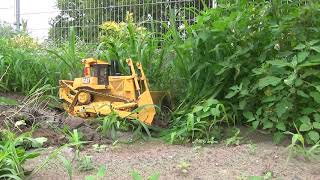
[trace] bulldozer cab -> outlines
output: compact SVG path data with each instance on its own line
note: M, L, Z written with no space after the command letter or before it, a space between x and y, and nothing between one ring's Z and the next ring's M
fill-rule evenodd
M107 64L91 64L90 67L90 76L93 77L97 77L98 81L98 85L107 85L109 84L108 80L109 74L109 65ZM83 75L86 76L86 74Z

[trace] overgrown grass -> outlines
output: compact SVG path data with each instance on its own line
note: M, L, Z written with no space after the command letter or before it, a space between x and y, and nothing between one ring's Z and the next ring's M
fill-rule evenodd
M60 48L41 45L30 37L28 34L22 32L21 34L7 38L0 37L0 72L1 76L0 87L0 91L9 92L21 92L25 94L29 94L36 89L49 84L52 88L51 94L56 95L58 82L61 79L71 79L79 75L81 71L80 63L80 59L86 56L89 52L80 52L76 51L75 35L71 36L69 42Z

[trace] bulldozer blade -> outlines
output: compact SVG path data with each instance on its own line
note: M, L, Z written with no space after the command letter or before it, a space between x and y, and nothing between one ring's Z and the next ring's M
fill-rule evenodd
M161 108L163 104L164 105L171 109L172 107L170 94L168 92L162 91L150 91L150 92L152 99L153 103L158 107Z
M138 101L138 110L137 108L138 114L138 119L143 122L149 125L151 125L153 121L153 119L156 113L155 105L152 99L152 97L150 93L150 91L145 91L139 96Z
M168 93L167 92L157 91L144 91L146 92L142 93L138 99L138 119L143 122L149 125L150 125L153 123L156 112L157 114L156 108L160 109L163 105L167 106L167 108L171 108L170 98Z

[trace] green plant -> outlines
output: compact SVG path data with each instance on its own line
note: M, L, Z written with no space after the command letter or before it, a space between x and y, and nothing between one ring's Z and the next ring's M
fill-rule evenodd
M179 163L177 166L182 174L187 174L189 169L191 165L191 164L188 163L183 161L184 162Z
M106 150L107 146L103 144L99 145L100 144L96 144L92 145L92 146L96 152L101 152Z
M256 154L257 146L256 144L250 143L246 146L248 146L248 149L249 153L253 155Z
M314 146L308 147L306 146L304 137L299 132L296 134L289 132L285 132L288 134L292 135L291 142L291 143L286 149L289 151L287 161L288 162L292 156L301 156L305 158L305 160L307 160L318 159L320 156L320 141L319 141L313 145Z
M176 118L172 120L172 127L170 137L167 134L166 138L167 137L171 143L175 143L186 142L190 140L193 141L199 139L201 139L205 141L209 141L215 139L219 140L221 137L221 129L223 124L229 125L230 118L227 113L225 106L216 99L211 98L197 105L193 106L193 110L184 110L176 113Z
M142 180L144 179L140 174L138 171L133 171L131 174L131 175L133 179L134 180ZM158 180L160 177L160 173L154 173L146 179L150 180Z
M0 141L0 179L25 179L27 176L26 172L23 167L23 165L28 159L32 159L38 156L40 154L36 151L29 152L28 153L22 144L27 143L31 140L33 140L29 135L31 134L29 133L25 133L18 136L11 132L6 130L2 130L1 132Z
M63 62L62 68L67 68L67 70L71 72L69 72L70 76L69 78L77 77L79 76L81 71L79 70L81 69L80 58L77 53L76 50L76 38L75 31L74 27L71 27L70 30L69 34L69 38L68 42L64 47L59 49L59 51L57 50L51 50L47 49L48 52L56 56L62 62Z
M147 140L147 138L151 138L151 133L149 129L150 127L139 120L137 119L133 119L135 120L130 120L129 122L129 126L133 132L131 140L132 141L139 140L137 139L144 138L142 139ZM146 133L147 135L147 136L145 135Z
M61 161L62 161L63 165L66 170L68 175L68 179L71 180L72 180L73 170L72 164L71 161L70 161L63 156L59 155L61 156L58 156Z
M271 180L273 176L273 173L269 171L267 172L262 176L250 176L245 179L249 180Z
M93 175L85 176L85 180L99 180L103 179L104 175L105 177L106 171L106 166L103 165L102 167L101 165L96 175L94 177Z
M91 156L87 156L87 155L79 159L78 164L78 170L81 171L89 171L94 169L94 167L92 161Z
M225 140L225 142L226 146L233 145L239 145L241 141L241 140L244 138L239 136L240 132L240 129L236 128L234 134L230 137Z
M68 129L66 134L67 136L67 140L68 138L69 143L73 144L75 147L76 151L79 151L83 146L84 141L81 140L82 138L81 132L80 134L77 129L74 129L71 133Z
M114 140L116 140L117 136L117 129L121 128L120 127L120 121L118 120L119 118L116 112L112 112L111 114L102 118L98 118L99 125L100 126L96 129L101 132L104 137L107 137L110 133L111 138Z

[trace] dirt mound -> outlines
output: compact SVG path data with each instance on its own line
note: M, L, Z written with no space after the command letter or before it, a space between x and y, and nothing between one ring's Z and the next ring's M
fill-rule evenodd
M58 109L52 109L48 108L46 101L41 101L27 98L20 95L9 94L7 95L2 93L2 97L16 98L20 105L11 106L5 105L0 106L0 129L8 128L17 133L18 134L25 132L33 131L32 132L33 137L45 137L49 140L45 144L45 146L52 146L65 144L68 140L67 136L72 133L73 129L78 129L83 138L82 140L87 141L100 141L101 139L100 134L96 130L96 126L92 126L90 121L81 118L68 116L65 112Z

